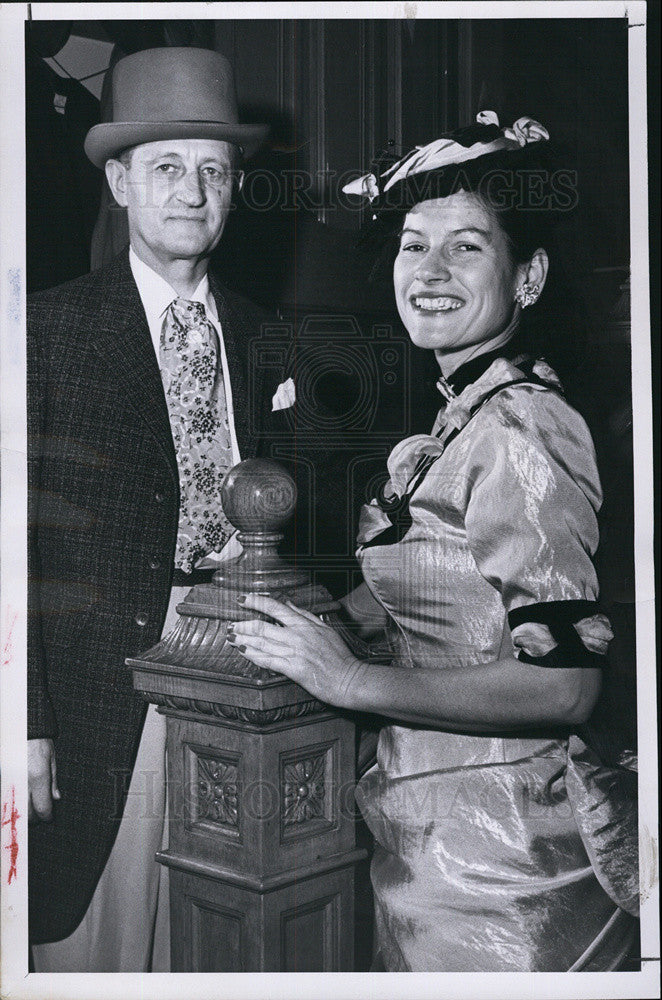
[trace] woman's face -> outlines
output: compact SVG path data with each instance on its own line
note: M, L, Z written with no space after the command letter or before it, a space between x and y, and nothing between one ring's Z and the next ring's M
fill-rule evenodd
M522 277L510 258L506 237L498 222L475 195L463 190L446 197L419 203L407 214L394 267L394 287L399 314L412 340L417 346L436 350L439 357L459 355L463 361L480 352L480 346L490 344L507 326L513 314L515 290Z

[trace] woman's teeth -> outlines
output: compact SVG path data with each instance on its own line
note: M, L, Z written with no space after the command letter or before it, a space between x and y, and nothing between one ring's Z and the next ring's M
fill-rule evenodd
M413 301L416 308L427 311L446 311L459 309L463 304L459 299L444 297L437 297L433 298L427 297L414 297Z

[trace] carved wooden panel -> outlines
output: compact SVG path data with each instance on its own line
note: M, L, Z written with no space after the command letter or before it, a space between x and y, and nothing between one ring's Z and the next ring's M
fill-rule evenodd
M281 841L312 835L333 827L336 821L336 795L337 775L336 742L329 742L299 748L280 755L280 777Z
M192 943L193 969L197 972L215 972L220 970L228 972L239 972L244 971L242 959L242 939L246 915L240 911L216 905L207 901L188 897Z
M183 748L185 756L185 771L188 786L186 790L188 813L191 829L202 828L241 839L241 790L240 767L241 755L218 751L208 747L186 744Z
M281 955L280 968L286 972L318 972L341 967L339 953L340 893L314 900L306 905L284 911L281 915Z
M348 972L353 970L353 865L344 868L284 884L262 893L205 875L170 869L172 966L174 972Z

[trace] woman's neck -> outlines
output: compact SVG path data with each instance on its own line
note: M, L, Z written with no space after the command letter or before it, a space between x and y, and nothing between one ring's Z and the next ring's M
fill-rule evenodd
M449 379L460 367L478 356L490 353L507 344L514 336L518 329L520 308L516 306L511 319L507 326L499 333L489 339L478 344L470 345L452 353L443 351L439 349L435 349L434 353L444 378Z

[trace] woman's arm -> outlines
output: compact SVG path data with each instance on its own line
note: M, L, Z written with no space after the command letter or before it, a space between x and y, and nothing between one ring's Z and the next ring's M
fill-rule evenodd
M542 725L578 725L588 720L600 693L601 671L596 668L547 668L523 663L512 657L457 670L407 669L359 663L345 685L337 707L373 712L408 722L446 729L466 731L496 731Z
M356 659L333 629L308 612L267 598L251 595L242 602L245 609L268 615L280 624L257 620L234 623L228 639L253 663L283 673L319 699L340 708L379 714L402 721L436 728L463 731L494 732L536 726L580 724L588 718L600 692L600 669L587 668L548 668L521 662L511 657L457 670L406 668L370 664Z
M585 654L593 647L580 633L581 619L597 617L597 581L591 558L598 541L596 513L600 492L591 439L583 420L556 393L521 387L494 399L471 427L462 475L457 481L457 503L462 503L461 483L466 485L465 527L468 546L479 573L500 595L521 655L459 668L403 668L370 664L357 660L334 631L307 612L253 596L244 605L275 619L277 626L261 620L235 625L236 643L252 662L286 674L317 697L339 707L381 714L405 722L461 731L496 731L550 725L576 725L587 720L599 695L601 680L597 661ZM428 472L428 492L446 496L446 468L441 461ZM608 642L608 626L598 627L595 652ZM557 639L548 628L564 631L566 639ZM541 609L552 612L549 622ZM415 588L416 581L402 581Z

